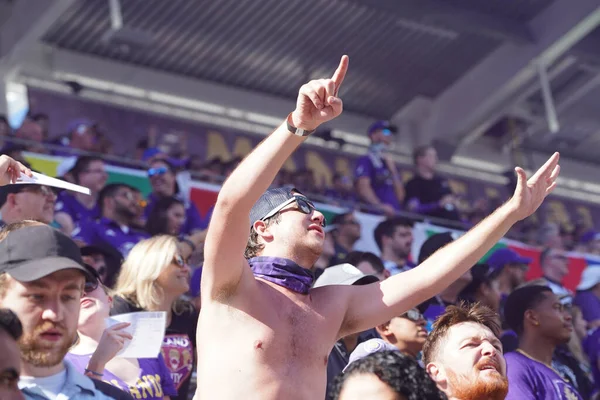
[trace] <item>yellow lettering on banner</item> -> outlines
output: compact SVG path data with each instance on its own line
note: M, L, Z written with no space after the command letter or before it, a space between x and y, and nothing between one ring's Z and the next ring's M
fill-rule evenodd
M565 205L562 202L555 200L549 201L547 206L548 208L547 218L548 222L551 222L559 224L559 226L567 228L571 225L570 217L567 212Z
M454 179L451 179L448 181L452 191L454 195L466 195L467 193L467 186L464 182L458 181Z
M282 169L289 172L293 172L297 171L297 166L293 158L294 157L289 157L284 164Z
M497 188L491 187L486 187L485 189L485 193L487 197L492 198L498 198L499 196L499 192Z
M233 151L233 156L235 157L239 157L243 158L251 152L253 148L252 142L247 138L243 137L237 137L235 140Z
M207 152L206 159L209 160L219 156L223 161L227 161L231 159L231 154L225 141L221 133L214 131L209 131L207 135Z
M336 172L348 177L352 177L352 171L350 167L349 161L347 158L337 157L335 161L335 170Z
M583 224L586 228L592 229L594 224L593 223L593 218L591 212L589 208L585 206L578 206L576 209L576 213L578 217L579 221L578 222Z
M146 382L142 381L142 379L138 379L135 386L139 387L142 392L142 395L144 399L148 397L148 394L153 397L153 393L151 387L151 385Z
M318 186L327 185L327 186L331 185L332 181L332 173L329 167L323 160L319 154L313 151L308 151L305 155L305 164L307 168L313 171L315 182Z

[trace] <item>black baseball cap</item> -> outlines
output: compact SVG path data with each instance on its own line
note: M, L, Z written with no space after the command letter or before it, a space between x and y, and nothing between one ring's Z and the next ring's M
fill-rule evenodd
M255 222L261 220L270 214L275 209L279 208L297 195L302 195L296 188L289 186L285 186L287 187L272 188L266 191L253 206L250 212L250 218L251 228Z
M81 271L87 280L94 279L85 267L79 248L73 240L61 232L47 225L35 225L17 229L8 233L5 239L0 242L0 273L9 273L14 279L24 282L30 282L44 277L58 271L66 269L76 269Z

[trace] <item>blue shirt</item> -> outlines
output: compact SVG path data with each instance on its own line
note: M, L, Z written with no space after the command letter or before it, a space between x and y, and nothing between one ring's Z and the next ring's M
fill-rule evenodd
M392 205L395 209L400 210L400 204L396 195L392 174L385 163L380 156L370 152L366 155L361 157L357 160L355 171L355 179L358 179L362 177L368 177L372 188L378 198L382 203Z
M101 218L99 221L86 223L75 229L72 234L73 239L82 241L89 245L109 245L116 249L125 257L126 257L131 249L140 241L150 237L148 233L125 226L121 226L114 221L107 218Z
M66 380L59 394L61 400L86 400L90 399L97 400L114 400L96 389L91 379L81 374L67 361L63 361L66 371ZM47 400L40 387L34 382L20 380L18 385L26 399L37 400Z
M100 218L101 214L97 203L92 209L89 209L82 204L70 193L66 191L62 191L57 197L55 205L55 213L62 212L68 214L71 218L74 224L74 228L77 227L82 223L86 223L94 221Z
M185 200L181 195L175 195L174 197L183 202L185 207L185 212L186 216L185 221L179 233L181 235L189 235L196 231L205 229L208 224L201 217L195 205L190 201ZM159 197L152 192L148 197L148 202L144 210L144 214L146 219L149 217L150 213L159 199Z

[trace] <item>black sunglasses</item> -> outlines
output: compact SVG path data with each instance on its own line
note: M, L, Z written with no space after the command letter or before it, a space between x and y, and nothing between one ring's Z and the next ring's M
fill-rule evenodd
M85 284L84 285L84 293L87 294L91 293L92 292L98 288L99 284L99 279L94 279L92 280L86 280Z
M85 267L88 272L88 276L86 276L84 287L84 294L88 294L96 290L101 282L100 276L98 272L92 267L86 264Z
M419 320L424 320L424 316L417 310L415 309L411 309L406 312L399 317L404 318L405 318L411 321L416 322L421 321Z
M307 198L303 196L295 196L274 209L261 219L263 221L275 215L281 211L285 207L295 202L296 204L296 210L308 215L312 213L316 208L312 202ZM324 218L322 225L324 227L326 226L326 222Z

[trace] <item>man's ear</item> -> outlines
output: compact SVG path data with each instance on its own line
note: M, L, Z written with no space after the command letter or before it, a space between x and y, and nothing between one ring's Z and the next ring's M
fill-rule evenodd
M525 321L532 325L537 326L541 323L540 322L537 313L533 310L527 310L524 315L524 321Z
M385 267L383 273L384 279L390 278L389 277L391 276L391 272L387 269Z
M14 207L16 204L16 193L10 193L7 195L6 202L12 207Z
M434 362L430 362L425 368L431 379L435 382L438 387L443 388L447 387L447 377L446 372L443 366L438 364Z
M259 220L254 223L253 227L259 237L263 238L263 240L268 240L272 239L272 235L269 231L267 226L265 222Z
M387 322L379 325L375 327L376 330L379 335L383 337L387 336L387 335L389 332L389 327L390 321Z

